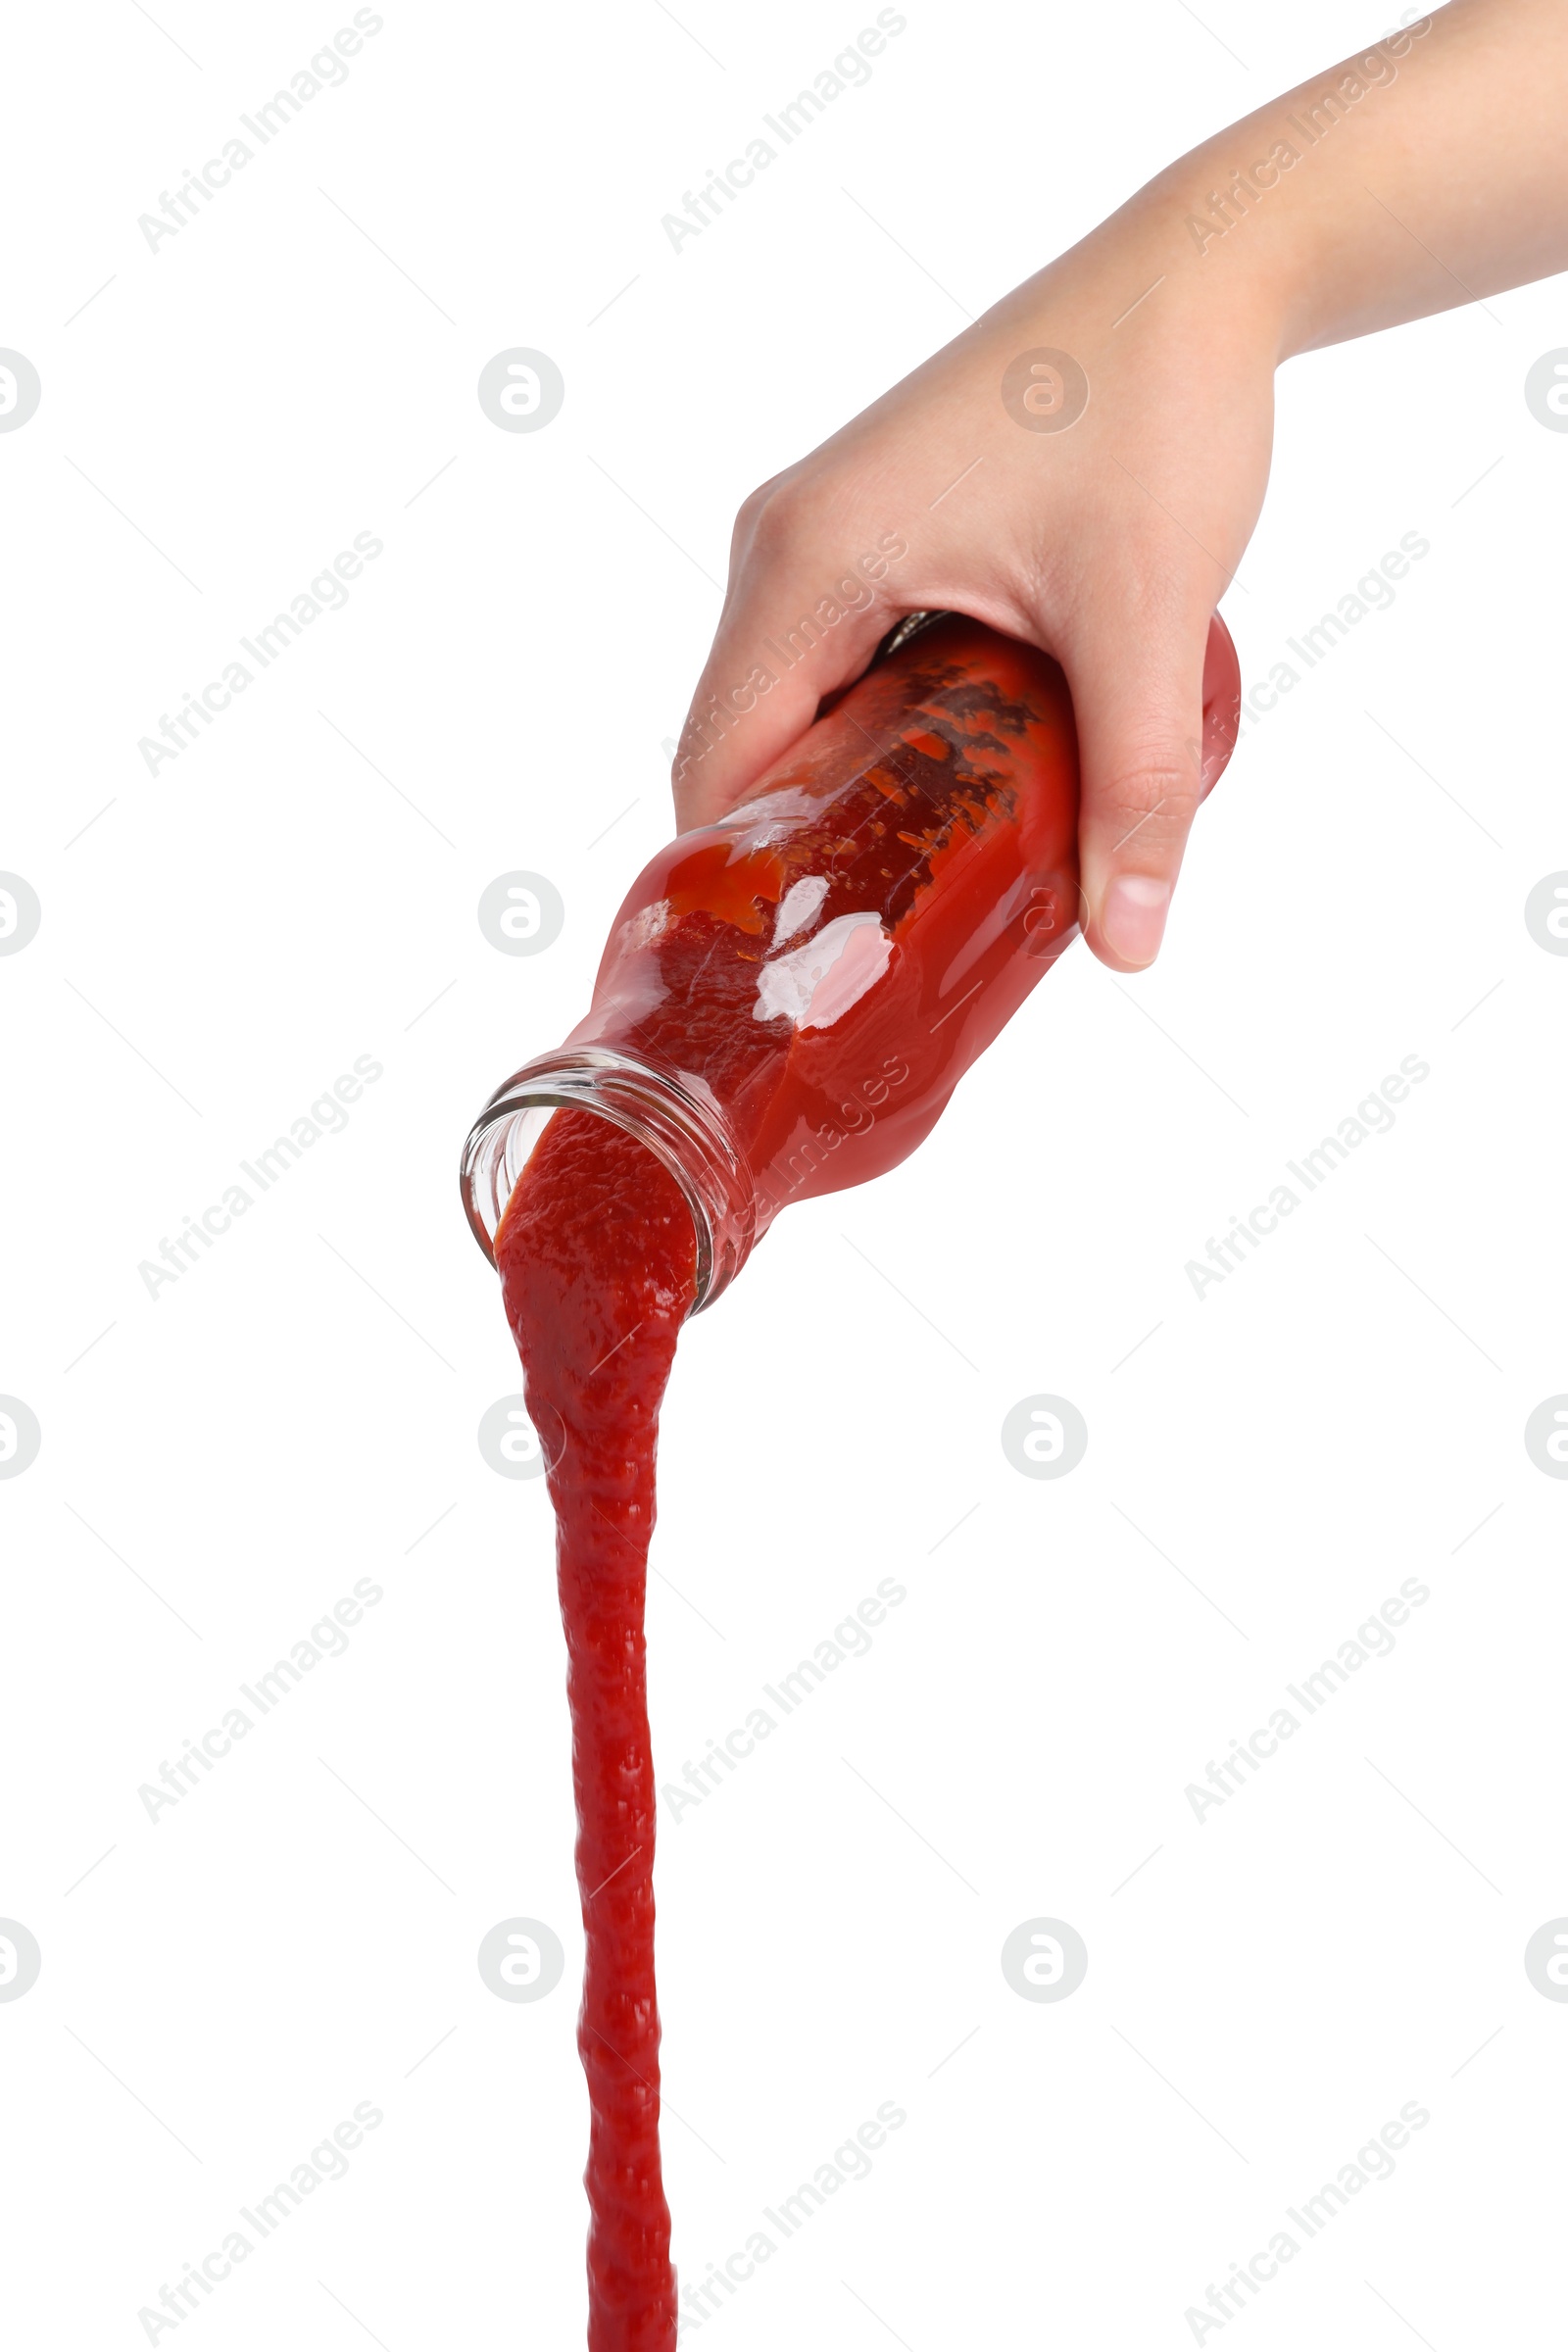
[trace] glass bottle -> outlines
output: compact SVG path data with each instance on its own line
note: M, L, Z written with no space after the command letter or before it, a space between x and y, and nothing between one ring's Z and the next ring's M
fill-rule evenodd
M665 1163L689 1201L699 1241L695 1312L720 1295L783 1206L868 1180L903 1160L931 1130L957 1083L1079 931L1077 742L1065 677L1052 658L961 615L910 615L885 643L876 662L721 820L669 842L633 884L612 926L587 1014L562 1046L523 1064L491 1097L465 1145L461 1182L468 1220L488 1257L510 1195L545 1123L561 1105L590 1108L625 1128ZM1238 734L1240 683L1234 645L1217 614L1210 625L1203 679L1200 797L1222 772Z

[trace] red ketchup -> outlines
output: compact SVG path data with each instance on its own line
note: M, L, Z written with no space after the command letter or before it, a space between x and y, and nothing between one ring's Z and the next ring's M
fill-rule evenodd
M950 615L916 626L718 823L673 841L645 868L612 924L588 1015L561 1050L527 1064L499 1090L467 1140L463 1186L470 1223L499 1269L556 1511L579 1830L576 1858L587 1952L578 2040L590 2087L589 2352L673 2352L678 2316L659 2155L659 2022L653 1970L655 1790L647 1712L643 1619L647 1549L654 1522L658 1416L682 1320L720 1294L781 1207L883 1173L926 1136L960 1078L1078 931L1077 748L1065 678L1051 658L972 621ZM1200 792L1207 792L1234 748L1240 706L1235 649L1216 616L1205 657Z
M591 2131L588 2168L590 2352L668 2352L676 2340L675 2291L659 2151L659 2023L655 1990L653 1872L656 1793L648 1724L643 1628L647 1547L654 1524L657 1422L680 1326L695 1297L696 1247L691 1215L679 1188L656 1158L625 1133L588 1111L564 1110L551 1121L508 1208L496 1246L506 1309L521 1354L528 1406L546 1451L558 1528L558 1579L566 1639L577 1831L576 1865L587 1948L578 2042L590 2091Z

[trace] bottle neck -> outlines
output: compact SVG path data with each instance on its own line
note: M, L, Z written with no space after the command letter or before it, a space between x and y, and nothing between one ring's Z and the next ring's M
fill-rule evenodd
M765 1222L746 1159L711 1094L621 1050L568 1046L532 1059L506 1081L486 1104L464 1146L461 1182L467 1219L487 1258L494 1264L496 1238L510 1199L543 1128L558 1108L589 1110L613 1122L655 1154L675 1180L692 1213L697 1246L694 1314L716 1298L744 1265Z

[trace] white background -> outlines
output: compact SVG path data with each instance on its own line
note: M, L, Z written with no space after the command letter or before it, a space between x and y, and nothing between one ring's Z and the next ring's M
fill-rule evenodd
M155 254L136 224L350 18L295 0L248 15L167 0L33 15L12 30L5 162L14 249L0 334L41 372L38 414L1 444L6 734L1 861L40 894L39 936L0 967L10 1205L0 1385L39 1416L39 1458L0 1490L7 1831L0 1907L39 1938L43 1974L1 2017L12 2337L28 2347L141 2344L137 2315L364 2100L382 2127L164 2343L420 2348L580 2341L586 2109L571 2034L580 1939L548 1497L486 1467L475 1424L517 1376L495 1287L458 1213L458 1146L489 1088L579 1017L609 913L670 826L663 760L714 623L733 507L1186 146L1387 25L1355 8L1135 0L1114 16L916 0L873 72L678 256L659 223L875 14L621 1L592 14L398 5L351 69ZM1468 2347L1533 2339L1554 2279L1567 2015L1526 1981L1525 1939L1567 1908L1560 1769L1565 1485L1526 1457L1526 1413L1568 1385L1561 1230L1567 966L1526 934L1526 892L1568 860L1562 771L1560 518L1568 444L1526 410L1526 369L1568 336L1562 280L1295 365L1282 377L1274 487L1228 611L1249 684L1407 531L1432 543L1399 591L1248 735L1200 827L1158 969L1120 986L1078 948L1040 989L916 1158L873 1188L792 1211L683 1347L667 1408L650 1629L656 1751L669 1780L890 1574L907 1601L718 1794L661 1833L667 2182L682 2272L698 2279L886 2100L908 2123L709 2325L729 2345L1187 2344L1185 2313L1410 2100L1431 2123L1226 2330L1256 2344ZM1431 1078L1238 1274L1196 1299L1185 1265L1410 1054ZM353 1115L155 1300L136 1269L363 1054L385 1065ZM195 745L150 777L136 745L363 531L385 553ZM1242 1792L1199 1822L1183 1792L1410 1576L1430 1600ZM351 1639L156 1824L136 1793L365 1576L384 1592ZM567 1979L535 2006L497 2001L474 1966L480 1936L516 1913L557 1927ZM998 1440L1008 1407L1048 1390L1087 1415L1088 1458L1059 1484L1019 1478ZM480 890L517 866L551 876L568 912L548 955L498 956L475 924ZM482 364L517 344L556 358L567 399L545 432L498 432L474 398ZM1002 1979L1004 1936L1038 1914L1080 1930L1090 1973L1069 2001L1028 2005Z

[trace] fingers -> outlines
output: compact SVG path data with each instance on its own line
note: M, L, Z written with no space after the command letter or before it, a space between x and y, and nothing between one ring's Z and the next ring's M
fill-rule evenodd
M1175 587L1133 606L1102 598L1077 617L1059 653L1072 691L1081 757L1080 858L1084 931L1094 952L1114 970L1144 969L1158 953L1191 821L1201 794L1202 675L1210 611L1202 593Z
M712 821L747 796L754 782L811 726L820 699L861 673L895 614L882 581L895 555L884 543L891 537L899 554L907 552L894 534L861 534L868 552L843 562L835 551L839 533L795 523L777 495L743 512L737 530L729 599L681 735L672 772L677 820L682 831Z

